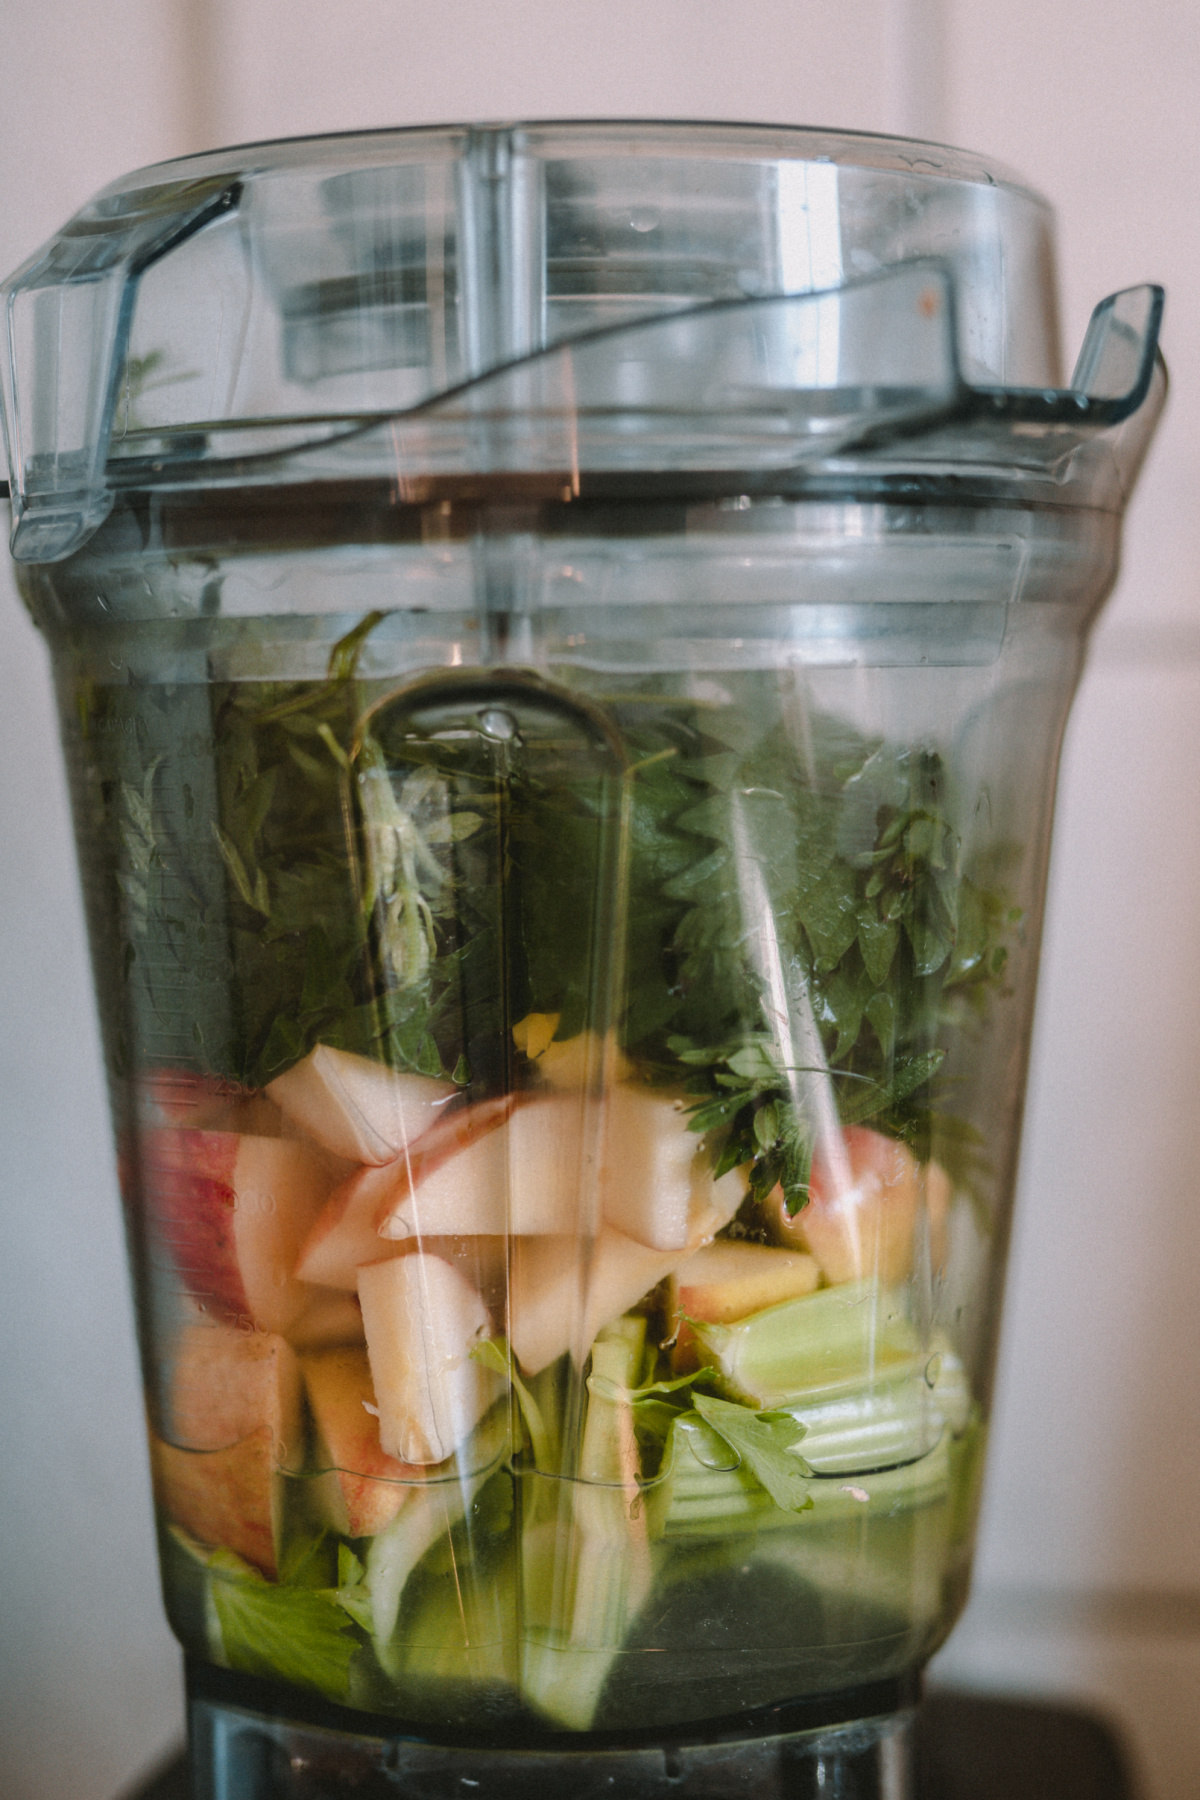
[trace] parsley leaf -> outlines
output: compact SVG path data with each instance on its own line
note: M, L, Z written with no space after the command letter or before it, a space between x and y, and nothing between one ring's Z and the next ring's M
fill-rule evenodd
M795 1452L795 1447L806 1434L806 1427L789 1414L777 1411L753 1412L746 1406L696 1392L692 1401L702 1420L729 1445L782 1510L798 1512L810 1509L814 1503L808 1493L806 1480L813 1470Z

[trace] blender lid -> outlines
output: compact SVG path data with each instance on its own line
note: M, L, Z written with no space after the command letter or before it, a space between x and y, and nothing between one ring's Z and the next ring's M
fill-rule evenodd
M739 488L907 474L935 482L974 474L1051 490L1057 503L1122 507L1166 390L1157 347L1162 289L1132 288L1098 306L1068 389L1059 376L1050 210L1014 177L959 151L895 139L758 126L585 122L418 129L250 146L144 170L104 190L6 282L0 400L9 463L15 558L38 563L73 555L107 517L120 487L279 483L302 461L307 479L390 475L401 497L419 497L429 482L498 472L570 493L595 475L731 476Z

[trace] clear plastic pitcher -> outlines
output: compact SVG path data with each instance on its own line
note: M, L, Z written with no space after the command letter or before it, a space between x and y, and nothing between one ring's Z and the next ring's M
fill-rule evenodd
M1089 625L1115 576L1122 512L1164 396L1155 287L1101 303L1068 388L1060 384L1047 207L1014 179L962 154L899 141L750 127L582 124L408 131L254 147L145 171L105 191L7 284L3 403L19 582L53 653L127 1207L168 1615L186 1651L197 1797L672 1795L906 1794L909 1718L920 1670L952 1626L967 1589L1017 1148L1058 748Z

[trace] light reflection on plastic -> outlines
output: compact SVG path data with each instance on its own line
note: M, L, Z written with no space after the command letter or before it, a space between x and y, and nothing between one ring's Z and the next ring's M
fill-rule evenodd
M837 286L843 278L838 199L838 170L836 164L781 161L777 168L779 274L782 290L789 293L817 292ZM801 310L786 322L797 388L837 386L839 358L839 298L830 295L829 300Z

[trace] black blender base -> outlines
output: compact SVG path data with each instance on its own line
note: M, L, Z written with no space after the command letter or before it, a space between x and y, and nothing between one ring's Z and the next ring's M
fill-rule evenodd
M1138 1800L1120 1744L1101 1718L1070 1708L938 1690L926 1698L918 1716L918 1771L915 1800ZM354 1780L299 1789L285 1785L303 1773L324 1781L317 1769L288 1768L283 1787L262 1787L261 1775L272 1778L270 1765L281 1745L242 1742L260 1766L226 1771L242 1785L226 1784L220 1800L259 1800L260 1795L338 1795L367 1800L375 1792L400 1800L406 1789L386 1777L384 1787L354 1786ZM125 1800L198 1800L189 1771L189 1759L183 1755ZM825 1800L839 1791L828 1784L833 1771L826 1756L824 1787L747 1787L707 1788L704 1800L720 1800L721 1791L766 1800L780 1793L815 1793ZM472 1787L470 1774L455 1794L455 1800L490 1800L483 1786ZM663 1791L674 1797L686 1792L677 1779ZM577 1787L560 1787L561 1800L576 1800ZM416 1793L436 1795L439 1789L425 1787ZM838 1738L838 1728L830 1728L825 1740ZM329 1733L338 1744L345 1744L339 1733ZM612 1785L602 1793L620 1795ZM810 1754L810 1775L816 1775Z
M661 1731L550 1733L535 1719L515 1718L475 1740L463 1730L434 1741L427 1729L322 1704L305 1705L294 1692L204 1665L188 1665L190 1759L193 1800L373 1800L916 1800L914 1764L916 1684L894 1682Z

